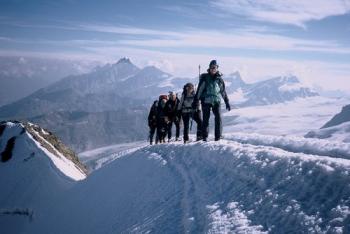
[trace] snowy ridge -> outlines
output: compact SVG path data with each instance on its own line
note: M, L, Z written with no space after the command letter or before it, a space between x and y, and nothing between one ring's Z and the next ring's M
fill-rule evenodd
M303 137L291 136L286 137L284 136L278 136L266 135L251 133L250 134L244 133L234 133L225 135L225 139L236 141L241 143L248 144L263 146L270 146L280 148L292 152L297 152L319 155L340 158L350 159L350 144L337 141L324 140L320 139L308 139Z
M86 174L78 167L71 161L69 160L58 151L57 151L53 145L42 137L37 133L35 133L38 138L39 138L50 146L55 152L55 154L52 153L44 147L38 142L28 133L26 131L26 134L37 146L39 148L51 159L53 163L56 167L58 169L64 174L70 178L77 181L77 180L81 180L86 178Z
M31 141L37 146L37 150L43 151L46 156L50 159L56 168L60 171L66 176L74 180L81 180L86 178L86 173L81 169L73 162L69 160L60 152L48 141L40 135L38 131L33 128L29 129L21 123L5 122L7 123L3 123L4 131L1 137L1 142L2 142L0 150L3 152L5 148L6 144L10 138L19 136L26 137L25 141ZM29 123L28 122L28 126L32 127L34 126L40 129L43 135L49 135L46 131L33 124ZM21 155L13 155L13 157L21 157ZM40 142L39 142L35 139L40 139Z
M289 152L278 148L271 147L257 146L229 141L222 141L222 143L210 143L206 144L196 143L185 146L177 145L160 146L150 147L149 151L162 155L170 165L176 165L181 168L180 173L188 183L187 198L191 200L186 202L190 207L186 210L192 212L187 216L199 222L188 229L197 230L205 214L199 204L193 205L201 201L207 206L213 204L220 205L220 217L236 219L231 214L246 214L241 217L243 223L258 227L263 226L262 231L268 231L274 233L297 232L315 232L322 233L349 230L348 212L342 212L348 210L350 205L350 192L349 183L350 161L346 159L300 153ZM233 227L232 223L225 220L226 226L218 228L235 232L239 232L239 227ZM227 208L233 201L235 205L231 210Z

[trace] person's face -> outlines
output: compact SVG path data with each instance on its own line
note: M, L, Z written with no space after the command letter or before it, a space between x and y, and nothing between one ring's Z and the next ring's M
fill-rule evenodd
M213 75L217 72L218 67L216 66L211 66L210 69L210 74Z
M170 96L169 94L169 99L173 100L174 102L176 98L176 95L175 94L171 94Z
M193 87L189 86L187 86L186 89L187 89L187 93L191 93L193 91Z
M161 105L163 109L166 103L166 99L162 99L161 104Z

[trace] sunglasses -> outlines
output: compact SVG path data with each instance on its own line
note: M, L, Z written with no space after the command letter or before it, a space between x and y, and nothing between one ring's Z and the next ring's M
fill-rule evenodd
M217 66L212 66L214 67L210 67L210 70L214 70L217 69Z

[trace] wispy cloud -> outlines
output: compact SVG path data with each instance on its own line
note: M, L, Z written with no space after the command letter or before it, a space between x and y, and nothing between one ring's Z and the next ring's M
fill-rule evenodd
M134 35L138 35L159 36L179 36L183 34L175 32L174 31L160 30L156 30L143 28L124 26L103 25L99 24L80 24L76 25L76 30L81 30L98 32L109 33L121 34Z
M280 24L287 24L294 25L305 28L306 26L306 22L314 20L320 20L326 17L347 14L350 10L350 0L310 0L306 1L290 0L263 0L259 1L249 0L211 0L211 5L216 7L222 11L228 13L244 16L253 20L269 22Z
M243 30L229 31L224 32L209 30L194 30L181 33L176 33L176 38L141 39L143 40L133 39L119 40L118 42L125 45L134 46L143 46L163 48L218 48L241 49L272 51L291 51L314 52L319 52L341 54L350 54L350 48L341 45L334 41L310 40L296 38L256 31L256 32Z
M242 49L272 51L289 51L316 52L340 54L350 54L350 48L343 46L336 41L324 40L311 40L279 35L278 32L265 27L251 26L244 27L234 30L226 30L225 32L213 30L207 30L190 28L179 31L161 30L128 26L121 26L94 24L84 24L80 23L70 27L76 30L90 31L102 33L110 33L120 35L129 35L144 36L140 38L133 37L128 39L121 39L117 37L115 40L106 42L107 43L114 43L122 45L151 47L163 49L166 48L217 48Z
M270 31L264 27L244 27L240 29L223 31L196 29L193 28L181 31L160 30L145 28L141 28L130 26L120 26L93 24L77 24L69 27L72 30L78 30L116 34L107 40L90 39L74 40L38 40L18 39L6 37L0 37L0 40L10 42L32 44L40 44L76 47L82 47L86 48L104 46L119 46L140 47L158 48L158 50L171 49L185 49L190 51L187 53L196 53L196 49L226 49L249 50L254 50L274 52L314 52L332 54L350 54L350 48L342 45L336 41L332 40L314 40L291 37L280 35L276 32Z

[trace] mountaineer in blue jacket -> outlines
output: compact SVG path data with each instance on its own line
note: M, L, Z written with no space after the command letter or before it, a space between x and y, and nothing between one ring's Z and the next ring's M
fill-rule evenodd
M222 125L220 105L221 105L221 96L225 103L227 111L230 111L231 109L228 97L225 88L225 84L222 78L222 74L218 70L218 65L216 60L212 60L209 65L209 68L206 73L201 74L199 83L197 91L194 99L193 106L195 108L199 106L199 99L201 102L203 114L202 136L204 141L207 141L208 134L209 128L209 124L210 112L212 111L215 117L215 141L221 140L222 136Z

